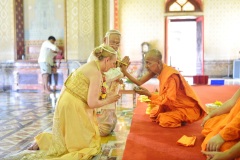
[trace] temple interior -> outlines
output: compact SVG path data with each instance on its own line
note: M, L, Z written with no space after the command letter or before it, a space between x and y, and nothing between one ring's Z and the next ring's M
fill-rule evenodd
M0 0L0 6L0 134L0 159L11 153L28 148L37 132L51 131L52 119L56 103L62 87L69 74L86 63L88 58L94 47L98 46L103 43L103 38L106 32L111 29L119 30L121 34L121 42L119 51L123 56L129 56L131 62L128 71L136 77L141 77L146 71L144 67L144 56L145 52L144 43L148 46L147 50L156 48L163 54L163 62L177 69L186 79L190 85L213 85L214 80L220 80L225 85L240 85L240 9L240 0L152 0L148 1L144 0L68 0ZM93 159L98 160L118 160L122 159L126 140L131 126L131 122L138 95L132 92L133 85L126 82L127 90L131 90L128 94L123 93L121 98L117 103L117 111L118 123L113 133L109 136L102 138L102 152ZM42 77L38 61L41 44L51 35L56 36L56 43L63 52L63 57L58 61L59 65L57 72L51 75L51 88L54 92L47 94L42 93ZM153 85L158 85L157 79L152 79L149 83Z

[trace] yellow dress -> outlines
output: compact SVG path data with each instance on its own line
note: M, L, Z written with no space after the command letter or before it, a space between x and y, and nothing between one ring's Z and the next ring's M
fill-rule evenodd
M18 160L45 160L49 159L54 160L75 160L90 159L101 151L101 140L99 130L97 124L96 115L94 109L89 108L87 104L87 97L88 93L89 81L79 70L77 70L71 74L66 81L63 89L62 90L56 106L57 106L54 114L53 123L52 133L42 133L36 136L35 139L40 149L41 150L35 151L31 151L27 150L8 157L5 159Z

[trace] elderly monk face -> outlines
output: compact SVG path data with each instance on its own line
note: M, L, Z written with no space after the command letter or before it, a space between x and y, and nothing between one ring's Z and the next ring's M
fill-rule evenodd
M111 34L110 33L109 37L105 39L105 43L109 45L111 47L116 51L119 49L121 37L119 34L113 34L115 33Z
M145 56L145 66L148 71L153 73L157 74L157 75L161 73L162 68L162 64L161 55L160 56L158 52L157 54L154 50L150 50Z

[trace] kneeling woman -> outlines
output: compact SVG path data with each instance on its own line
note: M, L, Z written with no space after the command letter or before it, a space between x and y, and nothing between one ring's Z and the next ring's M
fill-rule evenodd
M108 46L105 45L95 48L94 53L98 60L85 64L69 75L69 76L65 82L58 100L53 120L52 133L42 133L36 136L34 145L26 151L7 157L6 159L27 159L31 160L36 159L48 159L69 160L90 159L99 153L101 149L100 135L96 119L95 109L117 101L121 97L118 95L113 95L109 96L104 99L100 98L103 85L104 77L103 72L107 71L111 68L115 67L117 56L115 50Z

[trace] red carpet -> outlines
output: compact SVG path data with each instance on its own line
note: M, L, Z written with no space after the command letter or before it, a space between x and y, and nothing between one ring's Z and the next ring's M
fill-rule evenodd
M205 156L201 152L201 143L204 138L201 134L201 120L191 124L178 128L164 128L160 126L156 123L150 120L148 115L145 114L146 104L138 101L137 107L134 111L134 115L132 121L130 132L127 139L126 146L123 157L123 160L206 160ZM240 86L212 86L202 85L200 86L193 86L193 88L196 92L200 99L202 100L203 104L213 102L218 100L223 102L231 97ZM197 138L194 147L189 147L181 146L176 144L177 140L181 138L183 135L190 136L196 136ZM153 88L153 86L148 86L145 88Z

